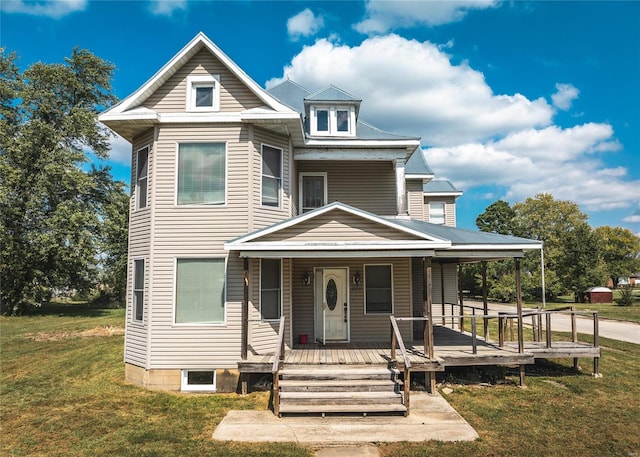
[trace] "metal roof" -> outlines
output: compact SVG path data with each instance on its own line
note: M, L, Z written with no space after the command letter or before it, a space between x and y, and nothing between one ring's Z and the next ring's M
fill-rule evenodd
M431 194L462 194L462 191L458 190L449 180L443 179L435 179L423 185L423 192Z
M417 175L423 177L431 175L432 176L435 174L428 164L420 147L418 147L412 154L408 161L406 162L405 171L406 175Z
M305 99L310 101L347 102L351 102L359 104L362 100L356 98L350 94L332 85L330 87L322 90L312 95L308 95Z
M288 79L266 91L282 103L299 112L300 113L304 113L304 99L311 94L311 92L289 79Z

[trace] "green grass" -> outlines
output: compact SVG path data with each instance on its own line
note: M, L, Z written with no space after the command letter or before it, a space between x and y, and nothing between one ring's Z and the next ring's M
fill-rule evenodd
M105 336L99 329L123 326L124 310L94 310L81 305L55 305L31 317L0 318L2 369L0 380L0 408L2 431L0 455L8 456L311 456L312 450L293 444L274 444L219 443L210 439L213 431L229 409L267 409L268 393L255 393L244 397L234 394L192 395L150 391L124 383L123 335ZM516 373L509 373L510 384L486 387L470 384L456 384L447 399L478 432L481 439L471 443L399 443L380 446L381 454L391 456L479 456L527 456L562 455L603 456L610 455L631 456L640 454L640 346L602 339L603 351L600 368L605 378L595 379L590 376L591 359L581 359L585 374L573 374L571 359L527 368L527 390L515 387Z

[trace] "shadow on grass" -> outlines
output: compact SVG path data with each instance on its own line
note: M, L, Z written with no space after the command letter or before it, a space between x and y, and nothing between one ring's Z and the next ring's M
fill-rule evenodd
M110 308L98 308L86 302L49 302L38 308L31 309L28 313L23 314L24 317L47 316L72 317L103 317L110 313Z

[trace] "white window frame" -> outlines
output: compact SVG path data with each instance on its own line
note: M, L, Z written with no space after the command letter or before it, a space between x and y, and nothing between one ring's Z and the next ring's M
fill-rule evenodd
M275 319L266 319L263 317L262 306L262 263L263 259L261 257L259 266L260 268L259 301L260 320L264 322L267 321L271 321ZM280 298L279 309L280 307L279 313L281 317L283 314L283 264L282 259L269 259L272 260L280 260Z
M437 200L433 201L429 201L429 222L435 224L442 225L446 225L446 202ZM442 222L434 222L433 219L432 204L441 204L442 206L442 215L438 214L435 215L438 217L442 217Z
M378 316L382 316L393 315L395 310L395 302L394 298L395 294L394 287L394 277L393 264L389 263L372 263L368 264L363 264L363 300L364 314L367 315ZM366 272L367 266L386 266L390 267L391 293L391 309L389 313L383 312L369 312L367 306L366 292L367 290L367 277Z
M220 110L220 75L192 75L187 77L186 112L216 112ZM211 87L212 89L212 106L198 107L196 105L196 88Z
M199 369L181 369L181 391L190 392L217 392L217 376L216 369L212 368L203 368ZM204 372L213 371L213 384L188 384L188 374L193 371L200 371Z
M228 257L218 256L180 256L174 258L174 263L172 301L172 322L174 326L179 327L225 327L227 324L228 298ZM214 259L224 259L224 302L223 321L219 322L196 322L182 323L176 322L177 298L177 278L178 260L212 260Z
M147 145L137 150L136 154L136 158L135 199L135 211L144 209L148 207L149 197L149 161L151 149L150 145ZM140 155L146 148L147 160L147 168L146 175L142 178L140 178ZM145 184L145 198L143 207L140 198L140 193L139 189L141 188L140 181L144 180Z
M146 295L145 291L146 283L146 262L144 258L134 258L132 266L132 294L131 322L138 324L143 324L144 322L145 301ZM143 280L142 288L136 288L136 278L138 270L137 265L138 262L142 262ZM142 303L140 303L141 309L141 319L137 319L137 313L136 313L138 304L137 295L140 291L142 294Z
M175 179L175 188L174 203L175 207L199 207L197 206L206 207L223 207L227 206L229 178L229 158L228 143L225 141L217 141L213 140L209 141L205 140L200 140L198 141L181 141L176 143L175 160L175 169L174 173ZM188 203L180 204L178 200L179 189L178 186L180 144L224 144L225 164L224 177L224 201L221 203Z
M273 209L282 209L282 200L284 177L284 149L267 143L261 143L260 154L261 159L260 166L260 204L262 208ZM278 202L277 206L265 205L263 202L263 193L262 179L264 175L263 170L263 152L265 146L276 150L280 151L280 174L278 190ZM278 179L277 177L268 175L267 176L274 179Z
M324 202L322 206L325 206L328 202L328 183L327 172L300 172L299 175L298 190L299 188L299 210L300 214L304 214L304 209L303 205L304 199L304 188L303 184L304 180L304 177L323 177L324 181L324 197L323 195ZM309 209L310 212L313 209Z
M310 119L309 126L311 135L320 136L333 136L346 137L355 136L355 126L356 124L355 109L354 105L313 105L310 109ZM348 131L338 131L337 126L337 111L348 111ZM317 128L317 111L328 111L328 131L319 131Z

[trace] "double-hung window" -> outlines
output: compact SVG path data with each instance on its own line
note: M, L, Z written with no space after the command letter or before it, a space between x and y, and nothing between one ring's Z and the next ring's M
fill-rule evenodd
M141 209L147 207L148 193L148 162L149 148L148 146L137 151L136 162L136 209Z
M202 324L223 323L225 319L225 259L221 258L187 259L177 259L176 274L175 322L179 324Z
M309 126L311 135L328 136L354 136L356 119L355 110L355 106L340 105L342 106L312 106L310 110L310 121Z
M215 75L198 75L187 77L187 111L219 111L219 76Z
M300 191L300 207L303 213L326 205L327 201L327 173L301 173L299 185Z
M177 201L178 205L196 204L221 205L225 203L226 168L226 147L224 143L180 143L178 150L178 180Z
M265 145L262 145L262 190L261 203L263 206L280 207L280 197L282 185L282 150L280 149Z
M144 259L134 260L133 271L133 307L132 319L136 322L142 322L144 313L144 289L145 267L145 263Z
M393 308L392 265L365 265L365 314L393 314Z
M445 202L430 202L429 207L429 222L435 224L445 224Z
M281 315L281 259L261 259L260 282L260 304L261 316L263 320L274 319L279 319Z

